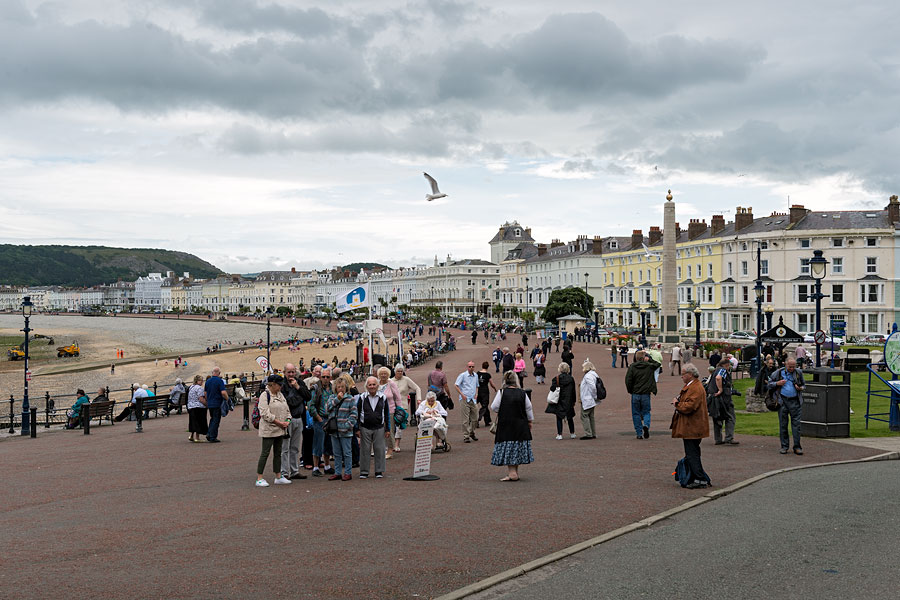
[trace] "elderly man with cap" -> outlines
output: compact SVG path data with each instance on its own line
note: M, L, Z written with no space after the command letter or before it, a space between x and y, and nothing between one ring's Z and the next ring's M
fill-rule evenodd
M290 410L291 420L288 430L289 438L282 446L281 469L282 476L291 479L307 479L300 471L299 458L302 434L306 420L306 405L311 398L311 394L304 381L299 378L297 366L287 362L284 368L284 385L281 389Z

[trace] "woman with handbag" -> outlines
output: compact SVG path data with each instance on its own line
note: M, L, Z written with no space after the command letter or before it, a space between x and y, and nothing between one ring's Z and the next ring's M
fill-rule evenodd
M203 377L197 374L193 379L193 383L188 391L188 395L187 406L189 418L189 430L190 434L189 441L199 443L203 441L202 436L205 438L208 432L207 413L205 393L203 383Z
M545 363L546 357L542 350L538 349L536 345L536 350L533 359L533 370L535 377L536 384L545 384L546 368Z
M281 474L282 441L286 436L291 417L287 402L281 392L285 379L279 375L270 375L266 383L266 389L261 392L258 401L258 406L260 418L259 425L259 435L262 440L262 447L257 466L256 487L269 487L268 482L262 477L270 453L274 451L273 462L274 483L278 485L289 484L293 482Z
M574 378L571 376L568 364L561 362L558 366L559 374L551 381L550 394L557 394L557 403L549 403L545 412L556 415L557 432L556 439L562 440L563 422L567 421L571 440L576 438L574 419L575 414L574 407L576 399L576 387Z
M518 387L524 387L524 379L527 375L526 370L525 372L526 364L520 351L515 354L514 371L518 379Z
M328 480L339 480L348 481L352 479L351 471L353 462L352 451L352 440L358 420L357 402L354 396L350 394L347 384L343 377L336 380L333 386L335 394L326 402L326 410L330 416L325 428L331 436L334 459L334 473Z
M497 466L507 466L507 476L500 480L506 482L519 481L518 465L532 463L534 459L531 444L532 439L531 428L534 417L531 401L526 392L518 387L518 378L514 372L508 372L503 375L504 385L491 404L491 410L497 413L495 441L491 464Z
M684 385L679 394L672 402L675 409L670 427L672 431L672 438L682 438L685 452L684 463L689 474L688 481L682 486L692 489L707 487L710 481L702 466L700 444L703 438L709 437L709 418L706 399L706 393L700 380L699 370L691 363L687 363L682 368L681 377Z

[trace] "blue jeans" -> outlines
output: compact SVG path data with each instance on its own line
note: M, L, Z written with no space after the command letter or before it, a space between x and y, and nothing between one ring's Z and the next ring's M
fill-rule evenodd
M324 443L326 435L324 431L324 421L317 421L313 420L313 444L312 451L313 457L321 457L324 453Z
M800 424L802 416L802 405L798 397L786 398L782 397L782 401L779 407L779 431L781 447L786 450L789 448L790 442L788 426L788 419L790 418L791 431L793 438L793 448L797 449L801 448L800 433Z
M352 466L352 452L351 447L353 438L349 437L340 437L332 435L331 440L332 449L334 453L334 473L340 475L350 475Z
M612 354L612 368L615 368L616 366L617 357L617 353L613 353L615 354Z
M643 436L643 427L650 427L651 398L650 394L632 394L632 416L636 435Z
M221 418L221 410L220 406L215 408L208 408L209 420L207 438L209 440L218 439L218 431Z

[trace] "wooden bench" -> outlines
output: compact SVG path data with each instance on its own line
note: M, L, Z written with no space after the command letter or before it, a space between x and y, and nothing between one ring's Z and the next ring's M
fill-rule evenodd
M82 427L84 418L93 419L98 418L98 425L102 425L102 421L105 417L111 424L114 424L114 411L115 401L108 400L106 401L95 402L88 404L81 405L82 417Z

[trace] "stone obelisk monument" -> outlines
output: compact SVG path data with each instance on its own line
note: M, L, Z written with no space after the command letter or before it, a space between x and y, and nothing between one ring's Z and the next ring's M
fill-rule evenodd
M662 300L660 308L660 319L661 337L664 342L670 343L679 342L678 325L677 286L676 271L676 237L675 204L670 190L668 190L664 207L664 213L662 283Z

